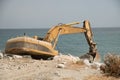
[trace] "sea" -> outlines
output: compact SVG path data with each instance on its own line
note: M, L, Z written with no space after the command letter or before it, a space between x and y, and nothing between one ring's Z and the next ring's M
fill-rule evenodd
M97 47L98 51L102 58L105 57L103 56L109 53L120 54L120 28L94 28L92 29L94 38L94 42L97 43ZM66 54L70 54L75 56L79 56L88 52L89 51L89 47L85 38L84 33L80 33L78 34L74 34L64 35L60 35L58 41L56 48L59 52L59 53ZM46 34L49 29L0 29L0 50L3 51L5 50L5 45L8 39L13 38L19 36L23 36L25 34L28 36L32 37L36 35L42 38L44 38Z

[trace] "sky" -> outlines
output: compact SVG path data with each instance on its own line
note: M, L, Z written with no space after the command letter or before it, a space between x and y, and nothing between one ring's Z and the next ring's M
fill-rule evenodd
M60 23L64 23L62 24L73 22L81 22L81 23L85 20L89 20L91 24L91 27L120 27L120 0L0 0L0 29L5 28L5 29L12 28L49 28L52 26L54 26Z

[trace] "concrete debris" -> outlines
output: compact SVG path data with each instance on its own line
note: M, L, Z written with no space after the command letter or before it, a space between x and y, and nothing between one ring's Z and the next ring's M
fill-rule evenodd
M0 52L0 59L2 59L4 57L2 52Z
M91 64L88 59L84 59L83 61L85 65L87 65L89 68L91 65Z
M23 58L23 56L17 55L13 55L14 60L16 58Z
M57 55L59 56L55 56L53 59L53 60L58 62L61 63L57 65L57 68L64 68L66 64L73 63L77 63L79 61L83 61L83 62L87 67L92 68L99 70L100 70L100 66L104 63L94 62L95 61L91 62L90 59L91 58L92 60L92 57L87 57L85 56L84 58L83 56L81 60L79 57L77 57L70 55ZM89 55L88 54L88 56L89 56Z
M73 63L75 63L81 59L78 57L73 56L69 54L70 58L71 58Z
M80 58L78 57L73 56L69 54L70 55L64 55L60 54L62 55L58 55L53 58L53 60L59 63L59 65L58 63L56 67L59 68L64 68L70 64L76 64L79 60L80 62Z
M9 57L8 55L8 59L11 60L14 58L10 56Z
M100 70L101 65L103 65L103 63L96 62L90 63L88 59L84 59L83 61L85 65L86 65L91 68L95 68L94 69Z
M32 58L31 55L24 55L21 57L26 58L30 58L31 59Z
M92 67L98 69L96 70L100 70L101 65L103 65L103 63L95 62L93 62L91 66Z
M88 62L93 62L93 57L92 56L88 54L85 54L79 57L81 59L86 59L90 61Z
M77 57L70 55L64 55L60 54L62 55L58 55L53 58L53 60L58 62L62 63L66 62L64 63L75 63L80 60L79 57Z
M81 65L77 63L75 64L74 65L74 60L75 62L79 60L78 58L71 55L62 55L54 56L56 57L52 60L37 60L28 58L24 58L24 57L21 59L20 60L18 56L15 60L13 57L13 55L5 55L7 56L3 55L6 56L2 59L0 59L0 80L30 80L28 79L35 80L85 80L83 79L87 80L89 79L85 79L87 75L88 76L95 75L95 74L99 75L100 73L100 71L91 68L92 63L89 63L89 59L88 61L87 59L83 62L87 64L85 65L86 64ZM100 65L95 63L95 64L92 65ZM86 65L90 66L91 67L86 67ZM84 61L81 59L80 59L80 60ZM16 57L15 55L14 57Z
M68 62L63 62L60 64L66 64Z
M63 64L59 64L55 67L60 68L65 68L65 65Z

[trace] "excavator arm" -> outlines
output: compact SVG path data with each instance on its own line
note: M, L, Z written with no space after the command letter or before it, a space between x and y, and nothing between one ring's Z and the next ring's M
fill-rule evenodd
M75 25L80 23L78 22L77 22L66 24L60 24L56 26L51 28L47 33L44 39L42 40L52 43L53 41L53 48L55 48L58 40L59 35L70 34L80 33L84 33L85 35L85 37L89 46L89 53L88 54L92 55L94 59L96 56L97 51L96 44L93 40L93 34L90 26L90 22L87 20L86 19L83 23L83 27L82 28L74 26Z
M84 32L85 36L86 39L89 46L89 50L88 54L92 56L93 56L94 61L100 61L100 56L97 50L97 46L95 42L94 42L92 30L90 24L91 23L87 20L83 22L83 26L85 30L86 28L86 32Z

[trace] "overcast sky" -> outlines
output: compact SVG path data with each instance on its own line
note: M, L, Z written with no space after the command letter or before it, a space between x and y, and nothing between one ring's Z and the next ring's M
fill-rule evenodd
M91 22L91 26L94 27L120 27L120 0L0 0L0 28L50 28L50 27L58 24L59 23L66 23L78 21L82 22L87 19L88 20Z

